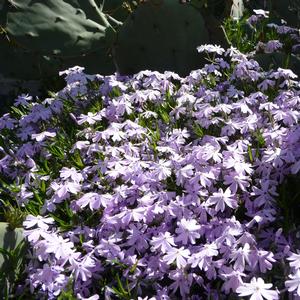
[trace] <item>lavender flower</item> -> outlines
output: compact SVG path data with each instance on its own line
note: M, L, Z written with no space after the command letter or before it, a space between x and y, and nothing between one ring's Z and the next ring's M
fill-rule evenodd
M174 239L169 232L162 233L160 232L158 237L152 237L152 239L150 243L152 245L152 249L153 251L159 249L164 253L168 252L172 247L176 246Z
M230 189L226 189L225 193L222 189L219 189L219 191L214 193L213 194L213 195L209 197L206 203L208 206L216 204L215 208L217 212L219 211L223 212L225 209L226 205L231 208L236 208L237 206L236 200L234 198L233 200L234 194L231 193Z
M187 264L187 260L190 256L190 252L189 250L184 248L185 247L178 248L180 249L174 248L168 249L168 250L166 254L163 258L163 260L168 264L172 264L175 260L177 268L182 269L180 268L184 268Z
M275 52L283 47L283 44L278 40L271 40L267 42L265 46L265 53L271 53Z

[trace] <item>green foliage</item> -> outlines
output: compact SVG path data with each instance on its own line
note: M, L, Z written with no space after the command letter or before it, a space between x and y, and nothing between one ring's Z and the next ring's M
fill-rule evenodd
M138 298L137 294L137 290L140 289L139 284L133 288L131 288L128 279L124 279L123 273L128 272L133 275L135 273L138 263L138 259L132 267L130 267L118 261L118 259L116 259L111 262L106 262L110 267L109 272L105 273L103 277L99 283L103 294L106 289L114 296L112 299L129 300L136 299ZM110 286L107 285L107 280L113 284ZM147 287L142 287L145 288Z
M77 299L73 292L72 281L72 280L71 278L69 282L68 282L67 286L60 294L57 299L60 300L75 300Z
M260 31L256 31L247 24L247 18L250 17L246 15L238 21L231 18L226 18L224 21L224 26L226 33L228 39L232 45L240 50L241 52L246 53L252 51L255 47L257 43L258 37L260 33Z
M269 23L276 22L278 16L274 8L270 13L270 17L257 22L253 27L248 24L249 12L244 15L239 21L228 18L224 20L224 28L229 42L243 53L247 53L251 52L255 53L254 58L264 70L276 69L280 67L283 68L288 68L298 75L300 75L300 60L299 55L292 54L292 47L296 42L292 40L290 35L279 35L274 28L266 26ZM256 49L259 43L266 43L271 40L279 40L283 45L279 52L269 53L262 53L262 51ZM279 2L273 2L275 7L275 3Z

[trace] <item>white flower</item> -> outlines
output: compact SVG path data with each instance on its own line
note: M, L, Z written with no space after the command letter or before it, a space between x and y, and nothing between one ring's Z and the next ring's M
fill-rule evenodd
M295 254L297 253L292 253L291 256L288 257L287 260L290 261L289 265L297 270L300 269L300 255L299 253Z
M164 180L170 176L171 176L172 172L172 165L171 161L159 160L159 162L156 166L154 173L158 180Z
M79 116L79 120L77 122L78 125L80 125L86 122L91 125L96 123L97 121L101 121L102 119L102 118L101 114L97 113L88 112L88 114L86 115L82 114Z
M222 55L225 51L223 48L217 45L205 44L206 45L202 45L198 47L197 48L198 52L217 53L216 54Z
M23 226L28 229L29 228L31 228L35 226L44 230L46 230L49 228L48 224L52 224L54 223L54 219L50 217L46 217L38 216L28 215L23 223Z
M77 299L82 300L99 300L99 295L94 295L88 298L86 298L82 296L78 293L77 294Z
M196 243L196 239L200 238L200 233L198 232L201 228L201 227L194 219L188 220L184 218L177 222L178 227L175 231L178 235L176 239L176 241L182 242L182 243L186 245L190 240L191 244L195 244Z
M74 245L72 241L71 243L67 237L67 239L63 239L63 237L54 233L50 234L45 235L46 242L46 248L45 252L48 253L53 253L56 259L64 258L68 258L73 252L72 247L73 249Z
M153 118L157 118L158 116L158 114L152 111L146 110L145 112L141 113L141 117L142 116L147 119L153 117Z
M253 12L257 15L264 16L262 17L268 18L269 16L269 11L266 11L262 9L259 9L255 10L254 8Z
M300 295L300 270L296 270L298 271L293 275L289 275L289 278L291 278L291 280L287 280L285 283L285 285L288 289L289 293L290 292L297 290L296 292L299 297Z
M264 299L269 300L275 300L279 299L278 292L279 291L271 290L269 289L273 286L272 285L271 283L264 283L264 280L261 278L257 278L257 280L254 276L254 278L252 278L250 283L245 283L241 286L239 286L236 290L240 297L247 296L251 296L249 300L260 300Z
M56 135L56 133L55 132L51 132L45 131L37 134L33 134L31 135L32 139L34 139L38 142L40 142L44 140L45 138L50 137L55 137Z
M75 182L79 183L80 182L84 179L81 173L77 172L77 171L74 167L70 168L64 167L60 170L60 177L65 180L69 179L70 178Z

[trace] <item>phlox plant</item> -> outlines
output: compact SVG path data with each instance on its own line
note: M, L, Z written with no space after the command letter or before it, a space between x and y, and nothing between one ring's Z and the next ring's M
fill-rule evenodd
M83 68L75 67L60 73L66 80L66 87L45 100L25 95L18 96L10 112L0 117L0 158L1 194L4 209L11 206L26 214L23 224L25 237L30 245L26 271L27 276L22 288L27 288L35 299L63 299L63 294L78 299L278 299L288 297L300 297L300 266L299 219L296 212L299 206L300 136L300 86L296 76L291 70L280 68L266 72L262 70L257 62L234 48L224 49L211 45L203 45L197 49L208 53L208 63L201 69L192 71L185 79L172 72L143 71L131 77L116 75L106 76L85 74Z
M267 11L260 9L256 9L252 14L246 13L241 19L237 20L230 18L224 19L224 26L228 40L234 46L244 53L254 53L259 54L264 53L269 54L278 52L286 56L285 62L285 67L288 67L291 54L300 54L300 42L299 29L289 26L287 22L289 20L282 20L278 21L278 18L272 15L272 12Z

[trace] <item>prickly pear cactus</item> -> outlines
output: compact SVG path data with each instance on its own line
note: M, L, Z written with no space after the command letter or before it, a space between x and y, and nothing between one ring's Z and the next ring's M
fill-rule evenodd
M202 63L196 48L198 45L209 43L209 35L203 18L199 11L190 5L184 4L180 4L179 1L169 0L148 0L147 2L140 4L136 10L131 14L119 31L117 40L114 46L114 57L118 71L122 74L132 74L144 69L149 69L161 71L168 70L175 71L182 75L189 73L193 69L200 67Z
M18 281L22 275L25 268L25 256L27 251L25 242L24 244L23 233L22 228L17 228L13 230L9 228L8 223L0 222L0 283L0 299L7 299L12 297L13 292L16 288Z
M78 55L101 47L101 42L105 43L112 33L112 29L104 15L97 6L93 4L91 0L70 0L66 1L56 0L14 0L10 5L11 7L7 15L6 31L16 42L25 48L50 54L54 54L66 56L73 55Z
M16 55L21 56L24 54L30 56L38 57L38 59L29 59L28 63L34 64L28 71L30 75L26 74L24 78L29 79L33 79L50 70L55 70L55 73L64 68L77 64L87 67L88 73L101 72L107 74L114 72L115 69L111 58L109 55L109 49L114 39L115 31L108 21L106 17L94 0L1 0L2 4L0 7L0 25L4 30L10 45L14 46ZM9 72L12 71L22 77L22 65L15 66L11 65ZM2 41L0 41L0 56L7 54L6 47ZM1 59L0 64L1 73L7 73L5 64ZM33 72L32 69L36 69L41 72Z
M132 0L105 0L103 8L103 12L116 19L119 21L125 21L128 16L133 10L135 6Z
M23 240L23 235L22 230L21 228L17 228L13 230L12 230L8 227L8 223L0 222L0 248L5 249L3 250L9 251L15 249L19 243ZM0 253L0 269L2 268L3 264L7 261L4 255Z

